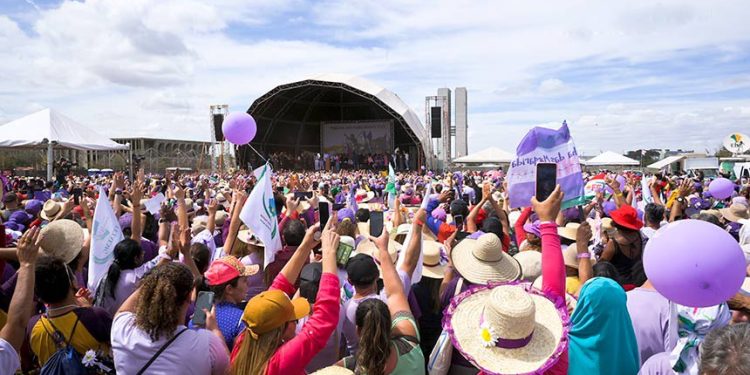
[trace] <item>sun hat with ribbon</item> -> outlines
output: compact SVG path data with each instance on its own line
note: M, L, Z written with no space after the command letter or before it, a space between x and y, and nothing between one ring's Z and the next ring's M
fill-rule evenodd
M57 202L52 200L47 200L44 204L40 214L41 218L46 220L50 220L54 219L56 215L60 212L62 208L61 204Z
M259 336L281 327L288 322L292 322L300 319L308 315L311 309L308 301L304 298L299 297L292 300L283 291L274 289L265 291L257 295L248 301L242 315L242 320L245 324L248 332L256 340Z
M720 209L719 211L724 218L729 221L734 222L738 222L743 219L746 220L750 218L750 214L748 212L748 206L741 204L733 204L729 207Z
M638 215L636 209L629 205L623 205L617 209L612 211L610 215L615 224L628 229L635 230L640 230L643 226L643 222L638 219Z
M570 329L570 321L564 299L549 295L530 287L530 284L503 283L489 285L473 286L453 299L444 313L443 328L450 336L454 347L475 366L487 374L521 374L542 373L554 366L568 346L568 333Z
M471 239L467 238L461 241L451 252L451 257L452 263L462 277L472 283L477 284L485 284L490 281L514 281L519 279L522 274L520 265L517 260L506 253L502 250L502 243L496 235L492 233L486 233L475 239Z
M444 277L445 269L448 259L442 244L436 241L422 241L423 264L422 275L425 277L436 279L441 279Z
M51 222L42 229L40 233L40 248L45 254L56 257L68 263L75 259L81 251L84 240L84 229L76 222L72 220L62 219Z

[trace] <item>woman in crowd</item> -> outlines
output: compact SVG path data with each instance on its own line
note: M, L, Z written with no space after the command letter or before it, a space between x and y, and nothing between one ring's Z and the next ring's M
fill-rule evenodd
M346 357L339 364L359 374L424 374L424 357L420 345L418 328L415 320L411 312L403 286L395 267L390 261L381 262L381 267L387 300L387 304L379 299L375 298L368 299L359 304L356 311L356 325L359 338L359 350L356 357ZM378 259L389 259L388 246L388 234L385 228L379 238L370 238L376 245L379 252Z
M622 284L628 286L628 290L641 285L645 282L642 260L644 246L640 231L643 226L643 222L639 220L635 209L629 205L624 205L610 213L613 221L614 231L610 237L601 255L600 260L608 261L614 265L620 276Z
M304 374L304 369L310 361L325 345L337 324L339 312L339 283L336 267L336 251L340 238L335 232L335 214L321 235L323 258L322 274L318 293L311 317L301 329L301 334L295 335L296 322L310 313L309 303L303 298L290 299L295 293L294 284L312 249L317 243L314 238L315 234L319 229L319 225L312 226L308 231L303 242L277 276L268 290L252 298L245 307L242 319L246 326L245 330L239 335L232 353L232 370L234 374Z
M228 352L222 333L217 325L214 311L206 311L206 329L190 330L185 326L185 318L193 288L194 278L189 268L179 263L171 262L155 268L142 280L139 287L123 304L115 316L112 326L112 345L116 372L126 374L149 373L211 374L224 374L228 368L229 362Z

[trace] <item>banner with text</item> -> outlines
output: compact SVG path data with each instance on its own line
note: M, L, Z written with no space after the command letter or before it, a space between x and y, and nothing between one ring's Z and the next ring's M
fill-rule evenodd
M384 121L374 121L342 123L321 123L321 138L322 152L332 154L357 154L361 155L372 154L391 154L393 151L393 122L389 120Z
M563 122L562 126L557 130L540 127L536 127L529 131L517 147L516 158L511 163L507 178L508 178L510 206L513 208L530 206L530 202L536 191L536 164L541 163L557 163L557 182L561 187L565 195L563 204L563 208L571 207L581 203L584 192L584 186L578 154L566 122Z

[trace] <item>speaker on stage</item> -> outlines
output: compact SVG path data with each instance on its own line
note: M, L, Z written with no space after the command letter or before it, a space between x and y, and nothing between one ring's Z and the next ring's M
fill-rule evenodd
M224 114L218 113L220 114L214 114L213 117L213 121L215 136L215 140L218 142L224 141L224 138L222 130L222 126L224 118Z
M430 121L431 127L431 138L441 138L442 122L442 107L431 107L431 117Z

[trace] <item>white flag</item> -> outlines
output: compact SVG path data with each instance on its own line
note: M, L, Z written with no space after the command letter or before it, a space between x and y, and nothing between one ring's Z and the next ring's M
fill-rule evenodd
M104 276L114 259L114 248L124 237L117 218L111 206L107 195L102 188L100 188L92 223L92 234L90 246L90 253L88 265L88 288L94 296L96 289L102 276Z
M419 258L411 279L412 286L417 283L422 279L423 263L423 246L421 241L419 247ZM405 239L403 249L399 254L397 262L397 269L400 268L404 261L405 261L406 251L410 243L414 231L410 230ZM425 209L431 197L432 185L428 181L422 203L420 208Z
M276 254L282 247L280 236L271 179L272 171L269 165L267 164L253 171L258 181L254 187L240 213L240 219L264 245L264 268L274 260Z

